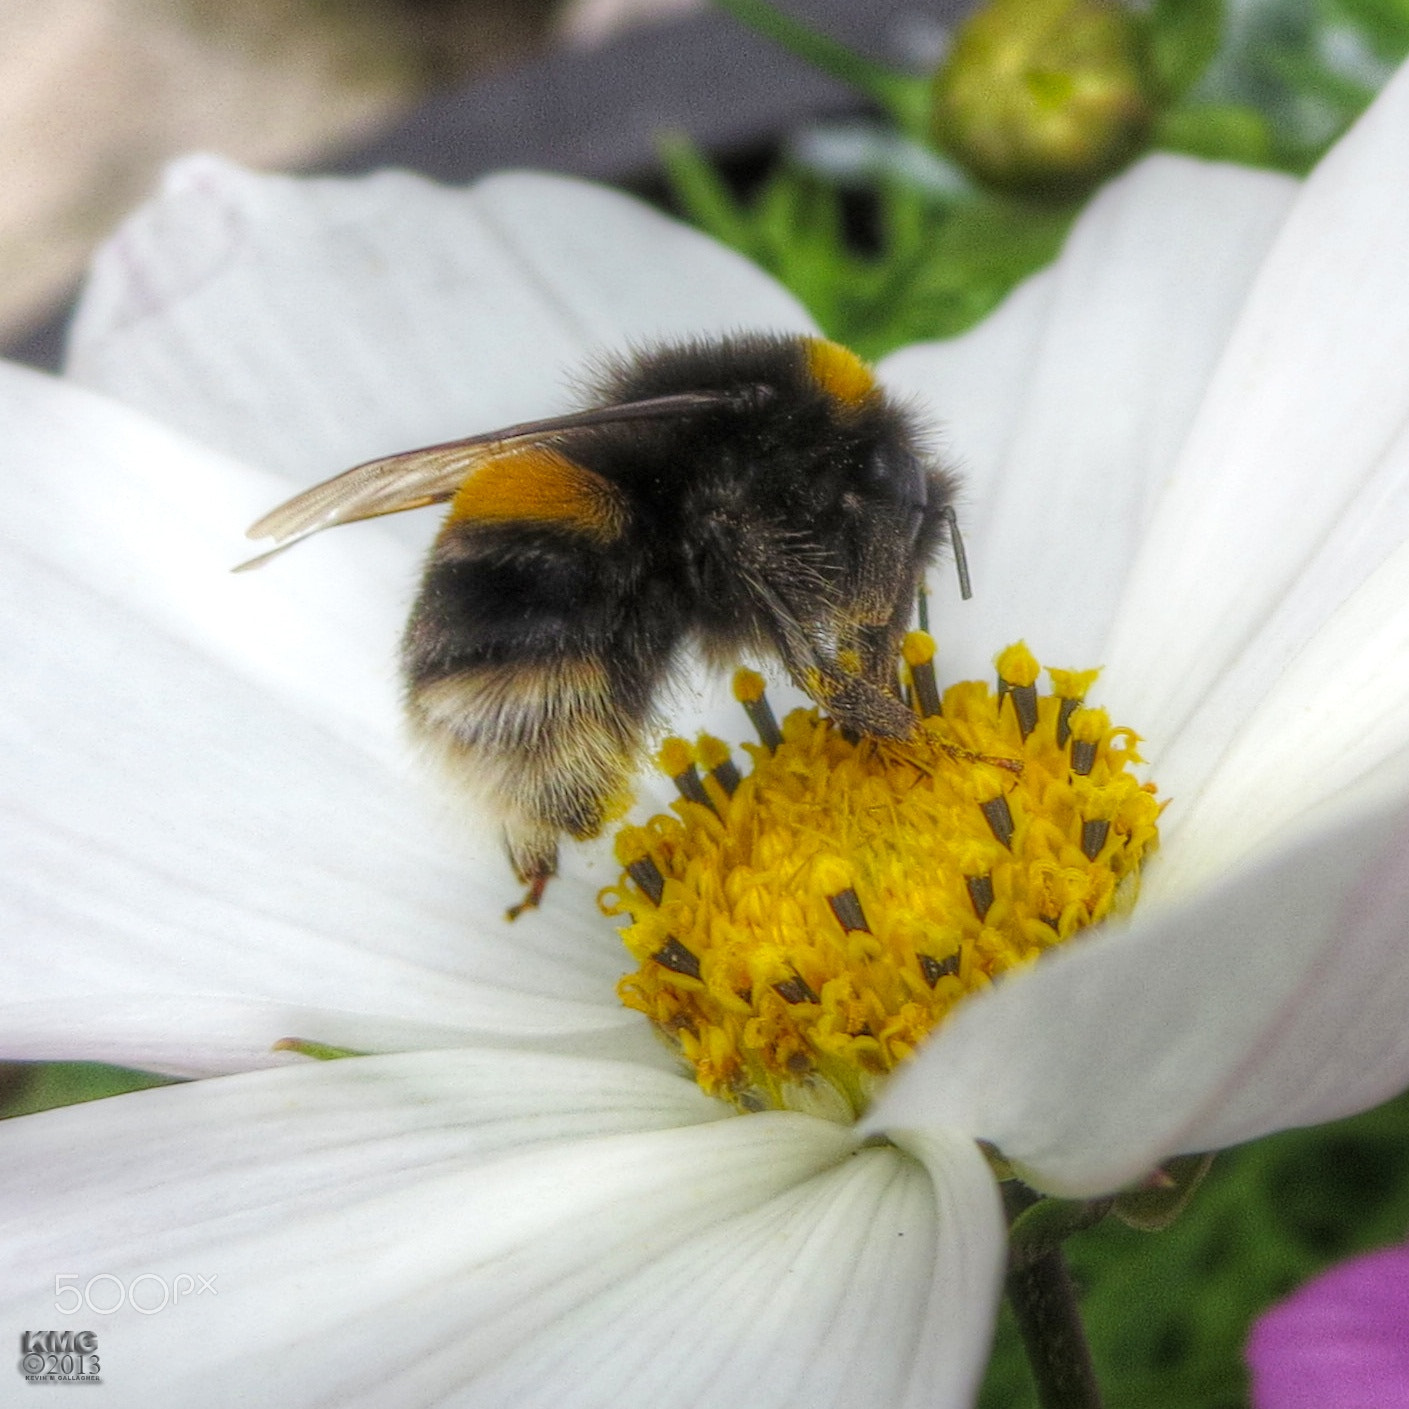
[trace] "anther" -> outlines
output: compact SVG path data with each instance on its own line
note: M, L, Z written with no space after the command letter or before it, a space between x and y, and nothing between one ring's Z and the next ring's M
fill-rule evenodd
M938 717L942 711L933 662L935 651L933 639L926 632L916 631L907 634L902 644L902 654L907 664L918 710L922 718Z
M1024 740L1029 736L1036 725L1038 717L1038 699L1036 687L1032 685L1011 685L1008 690L1014 706L1021 734Z
M1040 665L1024 643L1019 642L1000 653L996 662L998 674L998 694L1000 701L1006 695L1011 697L1022 737L1025 741L1037 724L1038 715L1036 681L1040 672Z
M1065 747L1071 735L1071 719L1076 710L1082 707L1087 693L1100 673L1096 670L1079 671L1048 668L1048 674L1051 679L1054 693L1060 701L1058 718L1056 724L1056 740L1058 747Z
M985 919L994 899L994 892L991 876L985 874L964 877L971 903L977 917L981 922Z
M674 937L669 937L663 947L650 956L655 962L672 971L696 980L700 979L700 959Z
M857 931L870 933L871 930L855 890L848 887L833 895L828 896L828 903L834 915L844 931L849 932Z
M659 906L663 894L664 878L655 861L649 856L644 856L627 864L626 868L627 872L640 889L644 892L654 905Z
M1110 722L1107 712L1101 709L1089 709L1083 708L1072 712L1070 719L1071 738L1070 753L1072 772L1080 776L1090 776L1096 761L1101 741L1107 736Z
M1088 860L1095 861L1106 843L1110 828L1110 820L1091 819L1083 821L1081 848Z
M957 975L960 965L960 956L956 953L941 961L929 955L921 954L917 955L923 977L930 988L934 987L942 977Z
M804 979L798 975L773 985L774 991L788 1003L792 1005L807 1003L817 1004L821 1001Z
M700 764L706 769L707 775L715 781L727 796L732 796L742 781L739 770L732 760L728 747L720 740L709 735L701 735L696 748L696 754Z
M690 747L682 739L670 738L661 747L658 757L660 767L671 779L684 799L708 807L712 812L716 810L699 776Z
M740 669L734 674L733 689L735 697L742 705L758 735L762 744L771 751L777 749L782 742L783 738L773 711L766 697L763 678L757 672L747 669Z
M1009 804L1006 797L1001 795L980 804L980 808L996 840L1006 848L1010 849L1014 833L1014 824Z

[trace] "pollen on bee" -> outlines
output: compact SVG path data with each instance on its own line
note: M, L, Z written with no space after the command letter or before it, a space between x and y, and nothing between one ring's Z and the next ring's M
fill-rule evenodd
M805 341L808 369L815 382L838 402L848 406L860 405L876 392L875 378L866 363L852 351L841 344L820 338L810 338Z
M1051 672L1053 693L1037 693L1038 664L1022 646L1000 656L997 692L976 681L952 684L912 740L850 739L819 709L794 710L769 738L754 716L765 699L761 678L741 671L734 688L764 742L743 746L753 766L728 787L718 777L731 752L720 739L673 740L660 751L661 769L674 778L703 767L722 810L706 814L683 798L666 814L618 835L621 884L602 893L602 909L626 919L622 940L640 967L618 985L623 1003L643 1013L693 1070L700 1087L745 1111L793 1107L850 1119L864 1109L880 1079L906 1058L963 998L1133 901L1140 865L1157 843L1160 803L1131 770L1139 761L1135 735L1082 704L1095 672ZM934 661L929 639L907 639L903 657L910 671ZM1030 718L1008 698L1016 690L1033 690Z

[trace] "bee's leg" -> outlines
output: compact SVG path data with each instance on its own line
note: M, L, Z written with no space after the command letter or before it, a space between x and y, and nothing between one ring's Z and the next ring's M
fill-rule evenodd
M506 848L516 876L527 888L522 900L506 910L506 918L512 922L527 910L537 908L541 902L549 880L556 874L558 865L557 828L521 819L506 822L504 831Z

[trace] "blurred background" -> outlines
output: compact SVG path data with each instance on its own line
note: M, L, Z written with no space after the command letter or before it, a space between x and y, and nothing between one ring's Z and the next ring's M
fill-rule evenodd
M208 148L256 167L351 171L395 163L458 181L498 166L529 165L631 183L650 183L660 131L683 130L711 152L743 158L811 118L858 111L859 96L697 0L4 0L0 7L0 270L0 347L26 360L53 363L59 334L54 316L72 290L93 245L152 188L163 162L180 152ZM910 68L932 65L964 0L798 0L789 10L875 57Z

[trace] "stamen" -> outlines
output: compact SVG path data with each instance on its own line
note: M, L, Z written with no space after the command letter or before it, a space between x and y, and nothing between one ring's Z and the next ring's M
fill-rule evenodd
M918 954L918 958L924 978L930 988L934 988L941 978L957 975L960 968L960 956L956 953L941 961L927 954Z
M658 763L661 769L673 782L685 800L704 806L717 813L715 806L705 789L698 773L690 746L683 739L669 738L663 744L658 755Z
M1023 643L1019 642L1001 653L997 662L1000 701L1004 696L1011 697L1022 738L1026 740L1036 726L1038 717L1036 681L1041 670L1035 658Z
M1060 701L1056 730L1056 741L1059 748L1065 748L1070 738L1070 720L1072 715L1083 703L1086 695L1098 676L1098 671L1073 671L1048 668L1048 674L1052 681L1054 693Z
M848 932L870 932L870 928L866 921L865 915L855 891L849 888L828 897L828 902L841 927Z
M655 962L672 971L698 980L701 972L699 959L673 936L668 938L665 944L651 956Z
M765 693L763 677L750 669L741 669L736 672L733 682L733 690L735 697L743 706L764 747L770 750L776 750L782 742L783 737L775 715Z
M1109 731L1109 718L1105 711L1081 708L1072 712L1068 719L1071 734L1070 755L1072 772L1079 776L1085 777L1091 774L1095 764L1100 741Z
M644 857L628 865L627 869L630 876L655 905L659 906L664 892L664 879L654 861L649 857Z
M660 749L660 764L682 793L669 814L619 832L616 847L623 879L599 898L603 911L629 917L622 937L639 967L617 989L625 1004L644 1013L708 1091L746 1111L789 1107L848 1121L865 1109L878 1081L909 1057L958 1002L1134 901L1141 861L1157 843L1158 800L1130 771L1139 760L1137 736L1080 702L1095 677L1091 672L1050 672L1054 694L1037 695L1038 664L1021 645L999 656L1000 691L1015 697L1012 711L982 682L959 682L932 698L921 681L933 644L910 637L904 657L920 718L912 738L852 741L817 709L795 709L778 725L756 674L741 671L734 684L764 743L743 745L754 766L741 778L726 744L705 734L693 747L676 738Z
M985 920L994 901L994 891L992 877L988 874L965 876L965 881L969 897L975 914L980 921Z
M774 990L790 1005L795 1005L807 1003L814 1004L820 1003L820 1000L801 976L796 976L773 985Z
M1109 820L1090 819L1083 822L1081 848L1088 860L1095 861L1106 843L1111 824Z
M728 747L721 741L709 735L702 735L696 744L696 755L700 765L706 769L707 774L721 789L727 797L732 797L741 782L741 775L730 754Z
M1000 795L981 804L980 808L994 836L1003 847L1011 849L1014 832L1014 822L1006 796Z
M1071 736L1070 723L1071 716L1082 704L1082 700L1075 698L1063 698L1060 703L1056 732L1058 747L1065 747Z
M925 631L913 631L905 636L902 646L902 654L907 665L919 713L922 718L938 717L942 711L934 665L935 646L933 640Z
M664 877L649 850L648 833L642 829L628 826L621 829L615 838L614 851L617 861L655 907L660 905L664 891Z

